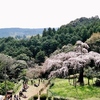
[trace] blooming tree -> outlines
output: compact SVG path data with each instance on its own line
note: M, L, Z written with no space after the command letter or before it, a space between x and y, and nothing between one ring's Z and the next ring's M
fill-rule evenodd
M95 67L100 68L100 54L96 52L91 51L89 52L88 53L89 46L85 43L84 43L81 41L77 41L75 47L74 45L74 50L67 53L62 52L58 54L53 56L53 55L49 58L47 58L45 62L43 67L44 71L44 73L46 73L48 77L48 78L53 77L63 77L63 78L68 76L69 74L69 69L71 69L75 71L79 70L79 74L78 83L79 81L82 85L84 83L83 78L84 67L88 67L89 65L93 66L97 66Z

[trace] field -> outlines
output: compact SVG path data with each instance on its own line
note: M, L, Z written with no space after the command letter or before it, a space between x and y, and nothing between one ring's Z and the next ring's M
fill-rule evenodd
M68 79L56 79L52 81L54 84L48 91L49 96L57 96L61 97L70 98L67 100L100 100L100 87L97 87L93 86L93 83L91 79L90 83L92 84L88 85L87 84L87 79L85 79L85 85L83 86L81 86L77 84L75 88L75 86L73 86L73 79L71 79L71 85L68 80Z

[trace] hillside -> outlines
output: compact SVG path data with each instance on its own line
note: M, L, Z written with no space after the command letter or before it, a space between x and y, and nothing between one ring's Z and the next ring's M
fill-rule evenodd
M32 29L26 28L1 28L0 31L0 38L5 37L9 37L9 36L13 37L18 36L25 36L23 35L28 36L32 36L38 34L42 34L43 30L43 28Z
M86 42L87 39L89 39L93 33L97 33L97 32L100 33L100 20L98 16L92 17L90 18L81 17L81 18L76 19L74 21L71 21L69 24L63 25L60 28L56 29L55 28L48 28L48 29L46 29L45 28L42 30L42 29L40 29L41 30L41 33L42 35L39 35L39 34L32 37L30 39L15 39L15 38L11 38L12 37L2 38L0 39L0 53L3 53L13 57L19 60L26 60L26 61L30 61L31 58L34 58L36 63L41 63L42 62L43 63L45 61L45 57L47 56L48 57L55 51L61 49L64 46L68 45L69 44L75 45L75 44L77 40L81 40L82 42ZM15 31L14 30L16 30L16 32L18 32L18 34L16 33L15 34L17 34L17 35L22 35L24 32L25 34L32 34L33 31L32 31L32 29L31 30L30 29L19 29L19 28L11 29L11 31L9 31L9 29L6 29L5 34L2 33L1 36L6 34L6 32L9 32L10 34L13 34L13 36ZM89 45L90 46L90 50L93 50L99 53L100 51L96 49L92 49L92 46ZM35 30L35 33L38 33L39 31ZM98 46L99 44L96 43L95 47L97 45ZM2 29L2 32L4 32L4 30ZM21 30L23 30L22 32ZM28 30L30 30L30 32ZM13 33L10 32L13 32ZM68 51L69 51L69 48Z
M0 37L4 37L6 38L0 38L0 79L1 85L0 83L1 90L0 88L0 93L3 94L5 93L4 85L2 85L3 82L3 84L7 83L3 80L7 79L9 81L17 83L18 81L22 79L27 81L28 79L39 78L44 78L49 79L54 78L52 79L59 78L68 78L69 83L70 83L70 79L73 80L73 84L69 84L72 85L76 88L80 85L82 86L80 87L87 86L85 83L84 76L88 79L88 84L90 87L90 79L92 79L92 83L94 78L95 80L96 81L92 84L94 89L96 85L97 86L100 86L100 21L99 17L95 16L95 17L88 18L82 17L70 22L69 24L63 25L59 28L57 29L53 28L43 29L38 30L13 28L9 29L1 29ZM8 36L22 36L26 35L35 35L28 39L18 39L11 37L6 37ZM96 90L92 92L93 94L97 94ZM60 93L67 93L67 91L64 91ZM87 90L90 90L86 88L87 92L92 93ZM9 90L13 88L7 87ZM85 89L81 88L82 92ZM54 84L50 83L55 86L55 82ZM11 85L7 85L9 86L13 85L12 83ZM100 96L96 95L97 96L100 98ZM100 94L100 92L97 93ZM57 96L59 95L58 93Z
M99 52L100 54L100 33L93 33L89 39L86 40L88 41L86 41L89 45L91 50L94 51Z

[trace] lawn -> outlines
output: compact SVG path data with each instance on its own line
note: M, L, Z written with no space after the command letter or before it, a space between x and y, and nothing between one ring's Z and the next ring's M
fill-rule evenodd
M100 87L96 87L92 85L92 80L91 83L90 81L91 85L86 85L82 86L78 85L76 87L72 85L70 85L68 79L56 79L52 81L55 83L53 84L55 85L50 88L48 93L50 94L48 95L57 96L69 98L74 98L76 100L100 100ZM85 79L85 84L87 81L87 79ZM72 79L71 80L72 82Z

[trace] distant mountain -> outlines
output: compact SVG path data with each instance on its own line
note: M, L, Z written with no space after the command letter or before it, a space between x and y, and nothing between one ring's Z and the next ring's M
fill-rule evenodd
M1 28L0 31L0 38L5 37L9 37L9 36L13 37L18 36L32 36L38 34L42 34L42 33L44 29L45 28L38 28L34 29L26 28Z

